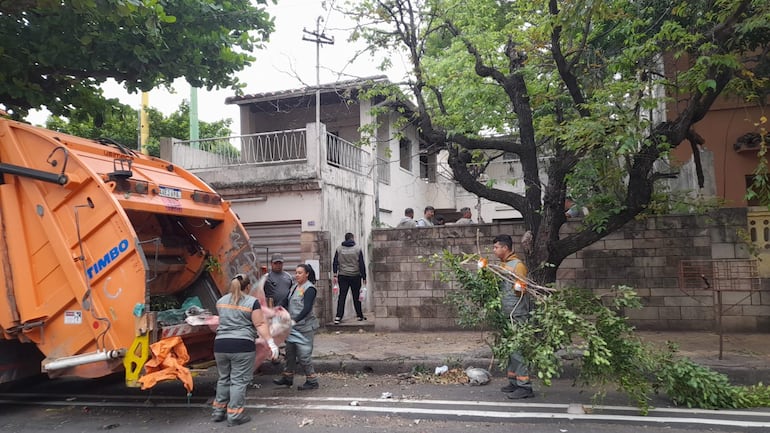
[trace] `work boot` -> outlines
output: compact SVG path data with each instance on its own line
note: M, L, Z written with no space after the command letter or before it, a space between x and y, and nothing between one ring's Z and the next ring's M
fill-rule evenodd
M315 381L306 381L303 385L299 385L297 389L301 391L306 390L318 389L319 388L319 384L317 380Z
M222 412L223 413L218 413L216 412L211 415L211 421L214 422L221 422L225 420L226 418L226 413Z
M248 415L244 415L240 417L230 420L229 419L226 426L231 427L241 425L247 423L251 421L251 417Z
M507 398L516 400L517 399L523 399L535 397L532 388L518 387L515 391L507 394Z
M504 393L511 393L515 391L519 388L518 386L512 383L507 384L507 385L500 388L500 391Z
M273 383L277 385L288 386L290 386L289 387L293 385L293 376L283 375L279 378L273 379Z

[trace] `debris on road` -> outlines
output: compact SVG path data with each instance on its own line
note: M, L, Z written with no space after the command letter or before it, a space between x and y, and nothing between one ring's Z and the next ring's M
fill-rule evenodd
M422 372L416 372L406 375L398 375L399 379L411 383L449 384L465 384L469 383L469 379L464 370L458 368L448 369L447 372L439 376L433 374Z
M490 382L491 378L491 374L487 370L480 368L472 367L468 367L465 371L465 373L468 377L470 385L484 385Z

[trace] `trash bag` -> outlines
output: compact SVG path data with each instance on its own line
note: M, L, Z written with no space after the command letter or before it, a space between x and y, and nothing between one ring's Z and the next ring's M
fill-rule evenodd
M465 372L468 377L470 385L484 385L490 382L491 378L491 374L485 369L472 367L465 368Z
M288 312L282 307L277 307L272 309L267 308L263 308L263 313L269 322L270 333L276 345L281 346L287 339L292 329L291 318ZM266 360L270 358L271 352L267 342L261 339L256 339L256 351L255 364L257 368Z

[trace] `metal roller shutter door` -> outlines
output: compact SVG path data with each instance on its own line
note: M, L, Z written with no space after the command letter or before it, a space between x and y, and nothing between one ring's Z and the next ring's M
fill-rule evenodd
M251 223L243 224L250 238L250 242L259 259L260 263L267 266L269 271L270 256L275 253L281 253L284 257L285 261L284 270L291 273L300 262L301 256L301 221L283 221L279 222L257 223Z

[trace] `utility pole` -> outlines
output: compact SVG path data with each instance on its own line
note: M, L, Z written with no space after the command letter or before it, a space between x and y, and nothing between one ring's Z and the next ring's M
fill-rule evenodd
M195 149L199 148L200 143L199 140L198 100L197 88L191 85L190 93L189 116L189 137L191 148Z
M334 39L326 36L320 29L320 23L324 20L320 15L316 21L316 28L315 32L309 31L303 27L303 36L302 40L312 42L316 44L316 80L315 115L315 120L316 138L318 155L326 154L322 150L321 144L320 115L320 48L322 44L326 44L333 45ZM320 177L321 171L321 164L326 162L319 159L317 171ZM322 212L321 221L321 227L328 230L325 226L325 218Z
M141 97L140 126L140 149L142 154L148 155L149 151L147 147L149 138L149 127L150 129L148 113L149 99L149 92L142 92Z
M320 122L320 48L322 44L334 45L334 38L326 36L320 29L320 23L324 20L320 15L316 21L316 28L315 32L309 31L303 27L303 33L306 33L301 40L316 43L316 93L315 112L316 134L318 148L320 153L321 145Z

